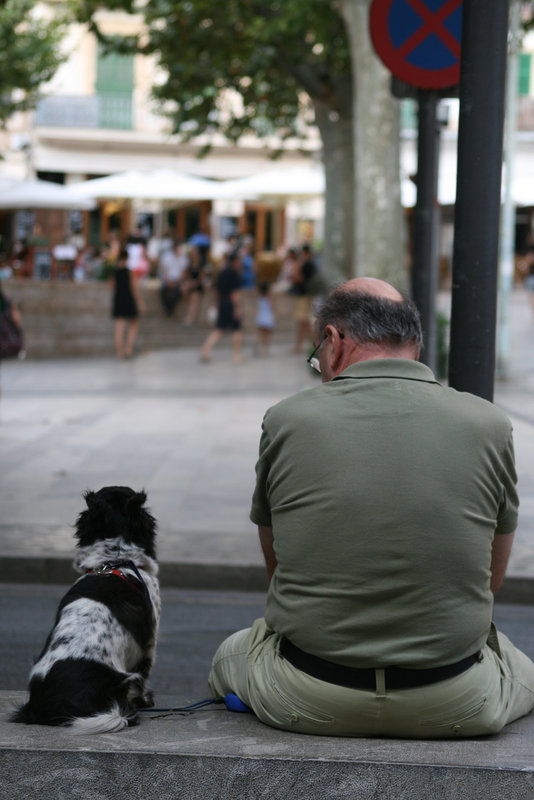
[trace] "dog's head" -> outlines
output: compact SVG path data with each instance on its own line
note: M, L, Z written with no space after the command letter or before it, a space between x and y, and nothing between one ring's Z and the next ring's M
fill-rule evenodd
M76 522L75 535L78 547L84 548L106 539L121 539L124 543L137 546L151 558L156 559L155 550L156 521L144 506L147 494L143 491L137 492L128 487L118 486L104 487L97 492L89 491L84 495L88 508L81 512Z

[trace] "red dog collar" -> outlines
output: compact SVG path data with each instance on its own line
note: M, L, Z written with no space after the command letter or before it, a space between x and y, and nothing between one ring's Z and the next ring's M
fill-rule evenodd
M121 578L133 588L139 591L142 591L140 587L130 581L122 571L118 568L107 565L103 565L100 569L91 569L86 571L86 574L92 574L106 576L111 575L115 575Z

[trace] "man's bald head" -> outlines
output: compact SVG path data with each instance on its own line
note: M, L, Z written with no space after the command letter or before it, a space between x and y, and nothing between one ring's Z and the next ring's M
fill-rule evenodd
M316 320L318 339L324 338L328 333L329 324L342 333L343 337L357 346L357 350L350 356L354 361L369 358L389 357L418 358L422 342L422 332L418 310L412 301L405 297L390 284L380 279L369 277L360 277L348 281L334 288L326 297L318 312Z
M402 294L390 284L380 279L372 277L358 277L350 280L340 286L339 289L345 289L349 292L361 293L385 298L394 301L401 302L405 299Z

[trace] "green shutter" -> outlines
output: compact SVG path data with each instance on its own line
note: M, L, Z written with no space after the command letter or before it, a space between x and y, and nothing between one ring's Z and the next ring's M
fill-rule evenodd
M528 96L530 93L530 80L531 58L531 54L527 53L519 53L518 76L519 83L518 90L520 96Z
M416 101L409 99L402 99L400 105L400 120L401 130L417 130L418 126L417 119Z
M96 92L98 97L99 107L99 126L103 128L132 129L132 101L134 85L134 56L115 53L104 54L99 43L97 62Z

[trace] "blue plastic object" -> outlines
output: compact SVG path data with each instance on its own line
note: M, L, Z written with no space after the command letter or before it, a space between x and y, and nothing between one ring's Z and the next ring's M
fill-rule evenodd
M247 705L242 702L236 694L232 693L229 693L225 696L224 701L227 709L230 711L246 713L253 713L251 709Z

